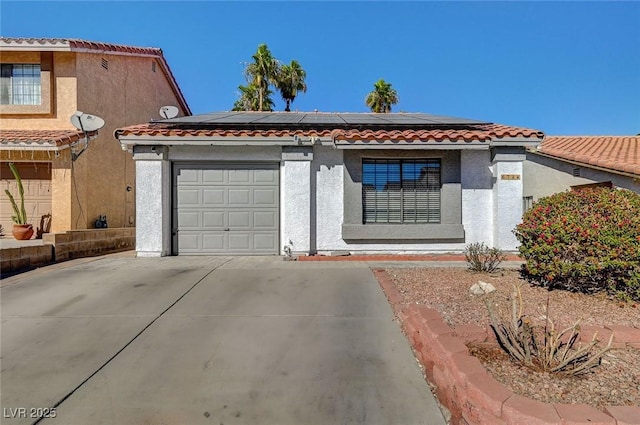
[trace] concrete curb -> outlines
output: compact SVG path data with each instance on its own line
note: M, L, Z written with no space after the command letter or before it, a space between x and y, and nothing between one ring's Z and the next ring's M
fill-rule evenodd
M437 310L415 304L404 304L402 294L397 290L390 277L384 270L376 269L374 273L401 324L407 338L413 347L416 357L424 367L426 378L434 385L436 395L442 404L450 410L452 425L517 425L525 424L602 425L640 425L640 406L607 406L603 412L589 405L556 404L545 403L517 395L490 375L478 359L470 354L465 344L472 341L483 342L491 340L486 328L470 324L452 329L446 324ZM626 344L637 347L640 342L640 329L614 326L603 329L614 333L614 343L619 347Z

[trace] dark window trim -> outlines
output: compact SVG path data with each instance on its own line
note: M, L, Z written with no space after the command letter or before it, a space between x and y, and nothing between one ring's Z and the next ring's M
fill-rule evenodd
M402 225L425 225L429 224L436 225L442 222L442 163L442 159L431 157L407 158L391 158L369 157L363 157L361 160L362 173L363 177L361 193L362 193L362 224L367 226L376 225L389 225L393 226ZM400 198L399 202L400 214L399 221L390 221L389 216L386 221L368 221L367 216L366 191L364 182L365 166L368 162L369 164L382 163L397 163L399 167L400 180L398 183L400 186L399 194ZM437 220L431 218L428 212L425 216L426 220L420 221L418 216L417 195L415 198L416 205L413 219L406 219L405 210L405 185L408 180L403 178L405 169L404 164L423 162L429 164L437 164L438 175L437 190L429 190L426 186L424 191L417 191L415 187L411 193L423 193L438 192L437 209L438 209ZM429 199L424 199L428 203ZM387 204L389 203L389 199L387 199Z

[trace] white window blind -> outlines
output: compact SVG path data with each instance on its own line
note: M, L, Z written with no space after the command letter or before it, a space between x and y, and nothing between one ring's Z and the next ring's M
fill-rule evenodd
M441 185L441 165L439 159L363 159L363 177L362 181L363 211L363 223L440 223Z

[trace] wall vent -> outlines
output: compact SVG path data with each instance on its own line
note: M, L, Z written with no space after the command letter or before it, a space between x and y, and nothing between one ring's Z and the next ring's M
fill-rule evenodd
M579 177L581 176L581 172L580 168L576 167L575 166L572 170L572 175L575 177Z
M102 57L101 65L103 68L108 70L108 60L107 60L103 58Z

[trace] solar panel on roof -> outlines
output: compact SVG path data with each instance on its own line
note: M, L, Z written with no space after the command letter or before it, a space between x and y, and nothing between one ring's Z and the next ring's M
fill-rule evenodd
M298 123L305 118L305 114L293 113L273 113L259 119L256 123L284 124Z
M345 124L345 121L338 116L338 114L318 113L306 113L303 119L300 123L303 124L336 124L340 125Z
M335 125L372 125L381 126L390 125L403 126L479 124L488 122L462 118L420 113L390 113L386 114L362 113L271 112L216 112L159 121L174 124L199 124L240 125L244 124L251 125L312 125L328 126Z

